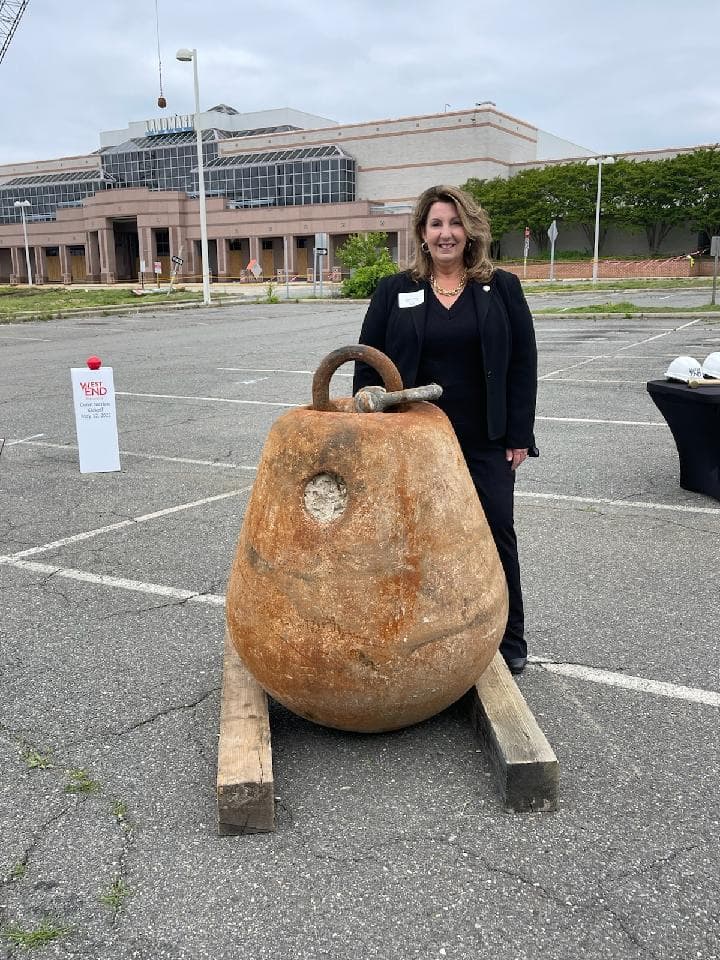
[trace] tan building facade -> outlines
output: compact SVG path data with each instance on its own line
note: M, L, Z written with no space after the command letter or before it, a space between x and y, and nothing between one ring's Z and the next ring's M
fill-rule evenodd
M315 235L328 234L328 256L322 259L329 276L339 273L336 250L352 232L386 231L394 259L402 266L412 257L410 211L417 194L434 183L462 183L469 178L507 177L525 167L591 156L590 150L553 136L486 103L468 110L344 125L297 111L283 110L243 116L224 104L200 115L204 140L210 273L222 281L250 279L249 265L258 264L264 278L307 277L313 271ZM190 117L148 122L101 134L102 150L89 155L0 166L0 283L27 283L25 242L18 200L25 201L30 266L34 283L154 282L157 263L164 278L175 268L178 281L201 277L200 222L197 188L196 142ZM166 189L175 181L185 189Z

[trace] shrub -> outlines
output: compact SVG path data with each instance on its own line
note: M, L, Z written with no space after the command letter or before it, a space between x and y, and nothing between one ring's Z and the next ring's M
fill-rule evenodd
M388 254L386 258L381 258L375 263L369 266L360 267L347 279L342 283L341 296L351 298L368 298L372 296L380 280L384 277L394 275L397 271L397 267Z

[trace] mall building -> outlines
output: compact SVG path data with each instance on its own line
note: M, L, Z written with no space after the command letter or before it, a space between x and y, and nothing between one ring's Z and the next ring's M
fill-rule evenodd
M469 178L507 177L526 167L591 156L593 152L504 113L489 101L471 109L346 125L289 108L242 114L223 104L201 114L210 273L218 281L249 279L248 264L258 264L264 278L306 277L312 273L315 236L328 236L327 271L338 277L337 249L353 232L386 231L394 259L404 266L412 254L411 206L420 191L436 183L462 184ZM0 165L0 283L27 283L26 250L22 219L24 213L34 283L137 282L142 269L147 280L158 270L166 278L173 264L179 281L201 277L197 152L194 114L131 123L127 128L101 133L99 149L87 155Z

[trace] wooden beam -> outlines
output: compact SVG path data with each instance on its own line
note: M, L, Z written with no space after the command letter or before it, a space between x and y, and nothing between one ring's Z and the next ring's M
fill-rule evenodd
M473 721L479 733L488 745L506 808L515 812L534 811L550 811L557 809L559 772L557 759L501 656L498 652L471 692Z
M218 751L217 790L218 828L220 835L269 832L274 830L274 786L267 695L247 670L238 656L226 629L220 719L220 733Z

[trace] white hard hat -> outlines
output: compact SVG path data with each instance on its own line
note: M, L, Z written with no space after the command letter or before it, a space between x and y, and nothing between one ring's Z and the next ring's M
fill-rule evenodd
M703 369L699 361L692 357L688 356L679 356L671 362L665 374L665 378L669 380L679 381L687 383L691 380L702 379L703 375Z
M707 356L702 366L704 376L709 378L720 379L720 352L713 352Z

